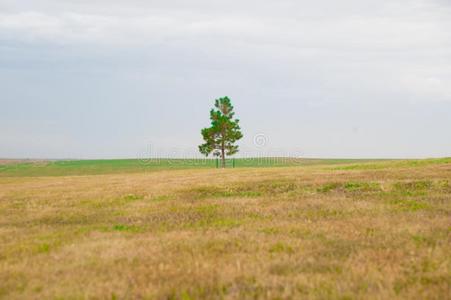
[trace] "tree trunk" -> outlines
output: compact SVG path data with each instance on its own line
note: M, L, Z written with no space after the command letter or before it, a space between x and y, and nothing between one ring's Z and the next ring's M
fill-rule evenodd
M224 168L226 167L225 154L225 130L226 129L222 128L222 133L221 131L222 136L221 149L222 168Z
M222 168L225 168L226 167L225 160L225 151L224 146L222 146L221 153L222 164Z

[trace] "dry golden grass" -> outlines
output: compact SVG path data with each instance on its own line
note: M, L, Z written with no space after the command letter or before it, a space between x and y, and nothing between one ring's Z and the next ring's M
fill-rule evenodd
M35 298L156 299L297 299L301 298L324 299L449 299L451 267L450 251L451 163L445 162L413 166L405 165L361 168L328 166L255 169L158 171L153 173L86 176L0 178L0 297L11 299Z

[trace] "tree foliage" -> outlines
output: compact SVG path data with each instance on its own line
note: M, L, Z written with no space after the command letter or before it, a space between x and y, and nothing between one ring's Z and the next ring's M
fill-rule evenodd
M215 107L210 112L211 127L202 129L201 133L205 143L199 146L199 151L203 154L207 156L213 153L213 155L221 158L222 162L222 167L225 167L225 157L238 153L239 147L235 143L243 137L242 133L241 133L238 119L234 119L234 115L235 115L231 101L228 97L224 97L215 100Z

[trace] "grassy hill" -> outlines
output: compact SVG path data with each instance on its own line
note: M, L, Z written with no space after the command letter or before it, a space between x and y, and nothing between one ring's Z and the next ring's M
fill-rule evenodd
M198 166L182 161L177 165L165 160L158 165L144 165L138 160L19 162L3 164L0 170L0 298L9 299L29 298L196 299L448 299L451 270L451 158L424 160L369 161L332 160L301 160L293 164L258 165L238 160L236 169L215 169L214 163Z
M8 161L6 160L0 161L0 176L5 176L9 177L14 176L57 176L80 175L94 175L118 173L130 173L149 172L161 170L200 169L209 169L216 168L216 159L150 159L146 160L134 159L116 159L114 160L58 160L48 161L44 160L38 161ZM300 166L304 166L332 164L360 163L369 162L377 162L378 160L329 159L302 159L266 157L262 158L234 159L234 165L237 168L250 168ZM228 159L227 166L232 167L232 160Z

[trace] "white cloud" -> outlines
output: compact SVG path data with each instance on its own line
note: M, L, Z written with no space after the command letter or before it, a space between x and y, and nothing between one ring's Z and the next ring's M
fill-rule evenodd
M293 1L284 1L285 5L273 5L274 15L268 14L268 6L258 6L259 13L242 14L242 9L232 14L220 13L210 6L193 9L180 3L180 7L167 6L158 1L154 5L142 2L142 13L120 13L120 7L131 7L113 1L111 7L115 14L101 14L96 12L99 5L107 5L102 0L91 5L86 2L70 2L66 5L74 11L61 10L9 12L0 14L0 38L30 43L41 43L95 47L100 46L129 49L133 51L160 46L169 50L189 53L201 49L219 57L225 56L240 62L253 62L264 65L276 72L281 69L290 70L288 75L301 66L315 68L317 72L327 72L326 85L335 90L345 87L354 82L361 82L359 88L370 93L377 91L382 86L374 82L375 78L386 87L402 89L410 95L417 93L420 100L429 93L436 98L449 99L449 77L442 75L451 73L451 21L441 18L443 11L432 8L423 1L412 1L413 5L406 9L395 2L377 9L375 13L364 9L358 14L348 5L349 11L340 15L330 10L339 8L333 5L327 9L328 1L322 1L318 6L300 5ZM305 13L301 8L316 9L315 14L320 14L319 8L323 8L327 17L304 17ZM429 78L436 78L440 83L431 83ZM270 64L276 57L278 65ZM299 8L300 13L288 9ZM420 70L426 74L414 75ZM415 10L417 15L409 15ZM410 75L405 76L407 69Z
M345 1L338 4L333 1L320 1L315 6L302 1L282 1L277 3L256 1L244 1L237 4L229 1L226 7L223 2L193 1L188 5L183 1L105 1L63 1L39 1L34 5L21 0L8 5L12 8L0 14L0 36L29 41L42 40L55 43L81 43L131 45L143 45L178 40L194 43L202 42L209 43L210 39L224 43L234 40L239 40L257 44L274 44L288 47L324 49L334 51L344 49L363 49L371 51L438 47L450 42L451 32L451 21L443 17L449 10L433 6L430 2L410 0L411 5L405 5L406 1L393 1L384 5L377 1L367 1L364 6L360 1ZM28 3L22 7L19 3Z

